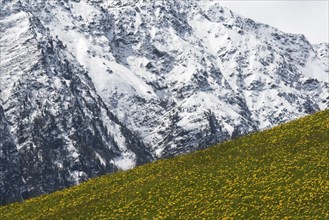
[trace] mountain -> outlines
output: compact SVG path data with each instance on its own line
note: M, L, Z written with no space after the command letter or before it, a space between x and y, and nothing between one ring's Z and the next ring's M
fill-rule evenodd
M147 1L139 0L61 0L57 1L1 0L0 26L1 30L0 103L1 130L0 147L0 181L1 204L24 199L73 185L95 176L131 167L158 159L183 154L207 147L213 144L253 132L262 130L329 107L328 76L329 72L328 59L329 44L312 45L303 35L288 34L269 26L238 15L214 1L190 1L168 0Z
M329 159L328 155L329 137L329 111L327 110L277 127L220 144L204 150L170 159L163 159L125 172L121 172L92 179L78 186L23 202L0 207L0 213L1 219L32 219L36 218L45 219L87 219L94 218L101 219L105 218L110 219L220 219L224 218L235 219L263 219L276 218L327 219L329 211L328 200L328 191L329 187L328 176Z
M1 45L1 104L0 108L1 126L1 170L0 174L1 204L23 198L28 198L62 188L74 185L91 177L115 171L126 166L145 163L152 160L152 156L144 150L146 148L140 140L129 130L112 114L97 93L91 80L87 73L59 40L52 38L37 18L27 12L21 11L3 17L1 21L2 32Z

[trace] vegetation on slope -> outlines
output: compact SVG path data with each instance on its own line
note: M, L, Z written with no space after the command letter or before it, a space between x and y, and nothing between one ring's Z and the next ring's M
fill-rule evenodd
M136 168L126 172L121 172L92 179L78 186L51 194L28 200L22 203L11 204L0 208L0 219L28 219L32 218L49 219L75 219L79 218L88 219L142 219L219 219L224 217L242 219L248 218L267 219L282 219L287 216L296 219L329 219L329 111L323 111L278 127L221 144L205 150L171 159L162 160Z

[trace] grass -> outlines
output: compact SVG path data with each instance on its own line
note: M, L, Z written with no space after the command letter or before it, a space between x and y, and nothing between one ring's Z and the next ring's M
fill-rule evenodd
M268 130L237 139L200 151L191 154L170 159L161 160L125 172L121 172L92 179L78 186L18 203L8 205L0 208L0 219L154 219L256 219L329 219L329 110L327 110Z

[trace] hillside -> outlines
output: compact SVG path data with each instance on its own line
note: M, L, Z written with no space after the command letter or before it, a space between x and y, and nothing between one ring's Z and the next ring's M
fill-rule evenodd
M237 139L200 151L191 154L170 159L165 159L130 170L92 179L78 186L23 202L9 205L0 208L0 219L29 219L33 218L48 219L100 218L117 219L188 219L199 218L216 219L224 217L231 217L243 219L252 217L264 219L269 218L281 219L288 217L307 219L329 219L329 154L329 109L304 118L261 132Z

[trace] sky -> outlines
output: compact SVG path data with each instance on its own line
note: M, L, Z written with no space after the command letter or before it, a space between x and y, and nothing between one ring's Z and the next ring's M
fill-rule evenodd
M300 34L304 34L309 41L313 44L324 42L329 42L329 0L302 0L304 1L296 0L256 0L252 1L248 0L235 0L225 1L217 0L220 4L245 17L247 17L259 22L269 24L267 25L273 26L285 32Z

